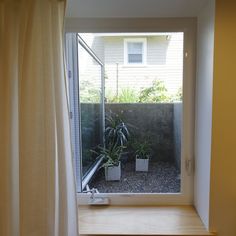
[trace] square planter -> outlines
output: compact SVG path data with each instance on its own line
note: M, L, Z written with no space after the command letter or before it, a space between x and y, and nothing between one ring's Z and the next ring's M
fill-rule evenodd
M121 177L121 165L120 162L118 166L110 166L105 168L105 177L106 181L120 181Z
M137 155L136 157L136 166L135 170L137 171L141 171L146 172L148 171L149 163L149 159L143 159L137 158Z

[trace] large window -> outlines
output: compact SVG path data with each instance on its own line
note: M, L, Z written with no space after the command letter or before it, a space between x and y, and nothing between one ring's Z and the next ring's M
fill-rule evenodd
M146 58L147 48L146 39L144 38L127 38L129 39L124 39L124 60L125 64L132 65L140 65L146 64Z
M155 33L145 33L75 34L75 43L71 50L71 60L73 65L75 79L79 82L72 84L74 89L78 88L78 93L72 97L71 104L75 103L75 107L78 111L78 120L72 120L72 138L75 127L79 126L78 132L73 136L74 150L78 152L75 163L77 171L77 182L80 200L88 203L92 201L87 193L92 189L98 191L98 196L103 204L108 197L111 203L129 204L130 202L138 204L146 203L148 198L148 203L162 202L169 203L186 203L191 201L192 182L192 165L191 126L188 117L192 114L188 108L192 103L190 89L191 81L191 74L187 80L185 66L191 61L184 55L186 45L184 41L185 36L183 32L160 32ZM149 53L147 55L147 41ZM73 88L70 92L73 96ZM128 199L127 195L133 197Z

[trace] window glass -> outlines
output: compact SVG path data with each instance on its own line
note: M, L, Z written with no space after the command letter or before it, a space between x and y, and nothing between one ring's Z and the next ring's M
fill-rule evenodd
M87 42L95 52L100 53L104 67L104 83L101 84L101 68L84 49L79 47L79 73L81 118L80 116L82 140L82 170L85 177L83 181L89 184L86 188L91 189L96 189L101 193L181 193L182 189L183 172L182 155L183 151L182 139L183 133L182 120L183 108L182 101L184 33L167 33L145 34L143 38L138 35L127 38L128 35L108 35L102 34L94 35L93 40ZM98 155L104 155L100 162L95 163L99 165L94 173L91 165ZM99 107L102 99L105 103L101 115ZM90 180L86 182L87 173L92 173ZM101 132L98 125L105 127L105 132ZM107 97L101 97L101 89L104 84L103 94ZM98 147L105 140L105 148ZM103 115L103 124L99 118Z
M92 152L97 146L102 144L103 140L102 117L102 109L101 104L102 100L101 83L101 65L98 64L85 49L84 47L79 44L78 48L79 50L79 91L80 111L81 133L81 138L82 160L82 173L84 178L89 171L94 165L98 159L96 154Z
M128 63L142 63L143 61L143 43L141 42L128 42L127 46L128 56Z

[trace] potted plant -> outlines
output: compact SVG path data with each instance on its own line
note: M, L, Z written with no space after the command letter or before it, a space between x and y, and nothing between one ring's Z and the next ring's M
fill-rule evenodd
M103 148L101 152L104 156L105 163L101 166L104 167L105 173L105 177L106 181L119 181L121 177L121 168L120 157L122 152L124 148L123 146L114 145L107 148Z
M130 135L129 130L127 124L123 122L123 121L118 115L111 112L110 113L110 114L106 116L106 125L105 134L106 146L114 146L112 145L122 146L127 145ZM120 159L121 163L126 163L128 158L128 152L123 152L121 153L121 157Z
M150 144L146 141L145 141L141 143L138 143L134 146L136 146L135 150L136 160L135 170L138 171L143 171L147 172L148 171L150 155Z
M115 114L112 114L106 117L106 123L105 133L106 145L113 146L113 145L122 146L126 145L126 144L128 141L130 135L128 129L127 125L121 120L119 116Z
M111 115L106 117L107 125L105 131L105 147L101 147L101 146L98 147L100 151L99 153L95 151L91 151L104 157L104 162L102 166L103 168L104 166L105 173L105 177L106 181L119 181L121 177L121 164L120 160L123 153L123 150L127 147L123 146L128 142L129 132L127 127L124 123L118 116L114 114L112 117Z

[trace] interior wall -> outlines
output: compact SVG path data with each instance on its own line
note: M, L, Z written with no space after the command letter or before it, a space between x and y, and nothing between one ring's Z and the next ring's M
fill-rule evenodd
M190 34L194 34L195 35L196 17L189 17L185 18L181 17L175 17L171 18L169 17L161 18L157 17L149 18L93 18L65 17L65 32L88 33L126 33L151 32L155 33L160 32L182 32L186 31ZM195 44L195 39L193 43Z
M197 17L198 12L201 7L209 0L144 0L118 0L101 0L97 1L91 0L67 0L67 5L66 16L71 18L75 17L86 18L101 18L134 18L167 17Z
M197 65L196 94L196 106L195 137L195 164L194 203L199 215L207 228L209 227L209 202L210 180L211 143L212 121L212 97L213 75L214 40L214 21L215 5L214 0L210 0L203 8L198 16L198 20Z
M210 209L210 228L215 231L217 231L218 236L236 236L236 151L235 147L236 141L235 137L236 131L236 111L235 107L236 101L236 62L235 58L236 52L236 33L235 29L236 19L236 2L231 0L216 0L215 40L214 73L213 96L213 113L212 136L212 152L211 175Z

